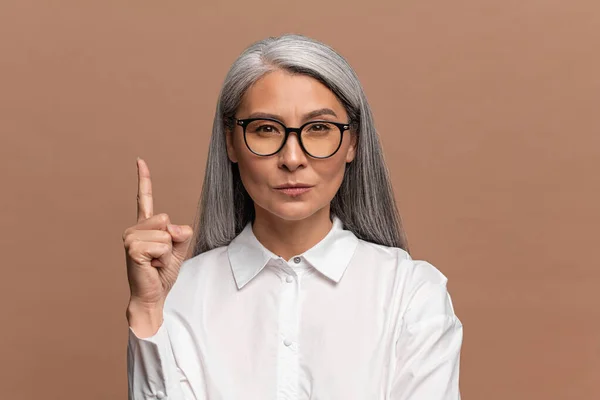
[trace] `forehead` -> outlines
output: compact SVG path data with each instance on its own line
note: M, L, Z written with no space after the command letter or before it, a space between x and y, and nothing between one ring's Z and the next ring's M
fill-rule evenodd
M267 74L251 85L244 95L239 109L240 113L264 112L277 114L287 118L298 117L318 109L329 108L335 111L338 116L346 116L345 109L335 94L321 82L307 75L296 74L281 70L277 70Z

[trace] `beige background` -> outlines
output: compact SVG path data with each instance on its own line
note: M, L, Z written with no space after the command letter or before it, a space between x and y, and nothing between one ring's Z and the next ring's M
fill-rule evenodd
M461 375L463 399L583 400L600 398L600 274L598 226L600 222L600 4L594 0L546 0L272 1L68 1L3 0L0 4L0 162L2 174L2 250L0 356L0 397L8 399L126 399L126 334L125 307L128 295L121 234L135 219L136 155L146 158L154 177L155 210L168 213L175 223L191 223L200 192L217 93L229 65L251 41L286 32L304 33L330 44L346 56L359 75L374 110L414 257L429 260L447 275L456 310L465 327Z

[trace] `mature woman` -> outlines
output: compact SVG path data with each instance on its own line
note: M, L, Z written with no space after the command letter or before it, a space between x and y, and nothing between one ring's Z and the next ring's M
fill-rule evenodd
M154 215L150 175L147 164L138 158L138 222L123 232L131 294L126 314L129 323L128 368L130 399L212 400L271 399L360 400L459 400L459 359L463 328L456 316L446 286L446 277L429 263L411 259L369 106L357 77L346 61L329 46L299 35L286 35L253 44L238 57L227 75L217 105L201 201L196 226L172 225L166 213Z

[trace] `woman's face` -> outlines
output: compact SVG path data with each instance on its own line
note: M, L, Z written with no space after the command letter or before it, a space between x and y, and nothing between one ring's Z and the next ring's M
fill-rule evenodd
M254 202L257 216L267 213L285 220L301 220L309 217L320 211L325 211L328 217L330 203L340 186L343 179L346 164L354 159L356 138L348 131L344 132L341 147L333 156L323 159L315 159L303 152L295 132L290 134L284 147L276 154L269 156L260 156L253 153L246 146L243 135L243 128L237 124L234 131L227 133L227 148L229 159L238 164L242 181L247 191ZM334 93L318 81L305 75L293 74L280 70L276 70L265 75L247 90L235 118L243 119L269 116L281 122L286 126L297 128L309 121L322 120L345 123L349 122L345 109ZM302 189L290 189L290 187L300 185L308 188Z

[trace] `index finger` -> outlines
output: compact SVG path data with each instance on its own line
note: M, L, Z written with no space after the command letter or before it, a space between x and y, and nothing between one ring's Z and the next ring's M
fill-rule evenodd
M138 182L137 205L137 215L138 223L153 216L153 203L151 179L149 169L145 161L138 157L137 161L138 171Z

